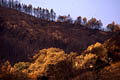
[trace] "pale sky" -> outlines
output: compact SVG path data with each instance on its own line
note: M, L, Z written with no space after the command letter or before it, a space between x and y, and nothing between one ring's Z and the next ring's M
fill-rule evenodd
M73 19L76 19L77 16L87 17L87 19L89 19L93 17L95 17L97 19L101 19L104 25L105 26L113 21L114 21L118 24L120 24L120 0L19 0L23 3L27 4L31 4L36 7L39 6L43 8L48 8L50 10L52 7L57 14L58 15L66 15L70 14Z

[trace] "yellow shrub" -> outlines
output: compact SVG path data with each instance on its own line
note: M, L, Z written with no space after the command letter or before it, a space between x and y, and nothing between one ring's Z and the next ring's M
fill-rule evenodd
M15 71L21 71L28 68L30 65L30 63L28 62L18 62L20 63L16 63L14 66Z

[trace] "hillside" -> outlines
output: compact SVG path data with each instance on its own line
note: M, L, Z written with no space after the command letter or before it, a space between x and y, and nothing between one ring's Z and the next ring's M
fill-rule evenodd
M0 59L3 61L9 60L12 63L20 61L24 61L28 60L28 58L32 56L36 53L41 49L47 48L54 47L62 49L67 53L72 52L76 52L79 54L86 49L89 45L94 44L97 42L103 43L106 40L110 37L111 37L112 33L98 30L88 29L87 27L78 25L76 27L76 25L64 23L56 22L41 20L32 16L26 14L13 9L3 8L5 7L0 7Z
M116 39L120 39L120 32L119 32L109 39L103 44L97 42L96 44L90 45L83 53L85 54L78 55L77 53L71 52L70 54L66 54L62 49L57 48L53 48L43 49L41 50L36 54L32 57L32 62L19 62L14 65L11 65L9 61L7 61L1 66L0 71L0 79L6 80L10 79L8 80L120 80L120 56L120 50L119 52L120 47L119 45L120 41ZM110 50L108 49L113 48ZM110 55L111 53L112 57Z

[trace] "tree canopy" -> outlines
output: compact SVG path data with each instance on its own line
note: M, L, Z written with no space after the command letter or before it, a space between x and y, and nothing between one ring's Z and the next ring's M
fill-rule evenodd
M91 18L87 23L86 25L90 28L95 29L100 29L101 28L103 24L102 24L101 20L97 20L96 18Z
M41 19L51 21L55 21L56 19L56 14L52 8L50 11L47 9L46 9L39 7L36 8L31 5L32 4L26 5L27 4L22 4L17 0L0 0L0 6L6 7L9 8L15 9L19 11L25 12L25 13L36 17Z
M116 24L115 24L114 20L113 22L107 25L107 29L110 31L115 32L119 30L120 30L120 25Z

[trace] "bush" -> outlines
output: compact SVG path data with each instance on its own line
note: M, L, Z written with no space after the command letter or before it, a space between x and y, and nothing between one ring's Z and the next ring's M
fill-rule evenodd
M77 56L74 61L74 66L73 64L74 68L79 69L87 69L94 68L95 65L98 57L97 58L96 54L93 54L89 53L89 54Z
M49 76L47 77L53 80L62 80L62 79L64 80L66 78L67 80L70 76L69 77L70 73L72 76L72 69L73 71L72 66L72 62L70 58L73 58L71 57L77 54L75 53L71 53L71 55L69 56L66 54L65 53L63 50L56 48L48 48L50 49L46 49L40 50L40 51L37 55L36 59L35 60L30 66L28 69L29 75L32 76L34 75L34 78L45 76Z
M3 73L9 73L10 72L12 67L11 66L10 62L8 61L7 61L2 65L1 69Z
M113 36L111 37L113 38L108 39L104 44L105 48L106 47L108 51L108 56L114 61L120 61L120 32L118 32Z
M97 43L88 47L86 51L85 49L84 55L85 54L89 53L96 54L96 57L97 55L99 59L104 62L107 62L108 55L107 54L107 49L103 46L105 45L101 45L103 44L97 42Z
M15 71L21 71L28 68L30 65L30 63L28 62L18 62L20 63L16 63L14 66Z

